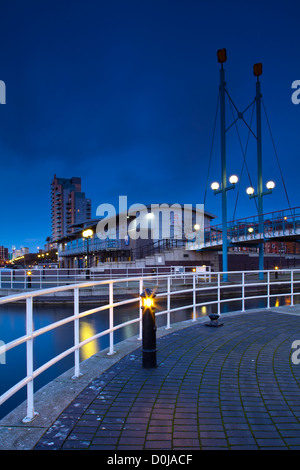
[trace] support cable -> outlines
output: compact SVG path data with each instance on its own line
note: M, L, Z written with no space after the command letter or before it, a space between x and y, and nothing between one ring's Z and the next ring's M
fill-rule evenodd
M245 120L243 116L243 115L246 111L255 101L255 100L247 106L243 112L239 112L236 106L228 92L226 88L225 90L226 92L230 102L234 107L235 108L237 113L238 113L238 118L226 129L226 133L233 125L239 119L241 119L248 128L255 138L257 139L257 137L248 124Z
M288 204L290 211L291 209L291 207L288 195L287 190L284 179L283 174L279 161L278 155L276 149L275 144L271 130L271 129L268 117L266 111L266 110L263 98L262 101L263 107L267 122L274 150L277 162L281 176L282 181L284 189Z
M252 183L250 174L248 166L246 160L246 155L248 148L249 141L252 123L255 106L255 102L252 103L253 106L250 123L250 128L247 124L248 130L248 135L246 144L244 152L243 148L240 135L237 124L235 123L236 130L241 149L243 156L243 163L241 173L241 177L245 166L246 168L249 180L250 186L253 186ZM232 220L234 220L236 211L237 205L240 189L241 182L241 178L240 178L239 182L238 191L235 204L233 216ZM234 113L232 105L233 103L231 99L230 100L231 109L233 117L234 119ZM257 201L254 199L257 211L258 211Z

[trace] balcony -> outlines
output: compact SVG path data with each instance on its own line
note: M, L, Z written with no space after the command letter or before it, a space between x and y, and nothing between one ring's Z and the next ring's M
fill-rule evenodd
M82 255L86 254L87 248L86 242L82 239L78 239L68 243L64 246L64 250L58 250L59 256L69 256ZM94 252L115 250L120 248L120 240L102 240L98 239L92 239L89 244L89 252L92 253Z

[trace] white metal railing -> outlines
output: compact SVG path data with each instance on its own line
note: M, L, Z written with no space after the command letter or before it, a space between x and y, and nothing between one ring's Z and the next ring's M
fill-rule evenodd
M109 340L109 355L114 354L114 332L119 329L135 323L139 324L139 334L138 339L142 340L142 311L140 307L137 317L118 325L114 325L114 309L120 306L138 303L141 308L140 294L146 284L158 287L156 297L166 299L166 310L156 312L156 316L166 315L166 328L171 328L171 314L182 309L191 309L193 322L197 320L197 308L207 306L216 305L217 311L221 315L221 304L240 300L242 312L246 310L247 301L257 299L266 299L266 307L270 309L272 297L289 296L291 307L295 301L295 296L300 295L300 289L296 289L300 281L300 269L296 270L264 271L264 280L259 279L260 271L236 271L227 273L228 278L227 282L223 282L223 272L211 273L210 282L199 284L199 273L195 272L184 273L179 279L177 274L172 274L156 276L136 277L86 282L27 292L0 298L0 305L26 300L26 334L6 344L0 341L0 357L8 351L26 342L26 353L27 375L20 381L0 396L0 406L23 387L27 385L27 414L23 421L28 422L32 421L36 414L34 408L34 380L43 372L56 363L74 352L74 378L80 377L80 348L93 341L108 334ZM33 303L36 297L70 291L73 293L74 314L62 319L47 326L34 330L33 313ZM74 333L74 345L50 360L35 370L33 365L34 351L33 345L34 339L46 333L73 321ZM107 329L99 332L83 341L79 338L79 319L108 309L109 315L109 324ZM79 313L79 290L96 286L108 287L107 297L108 303ZM125 285L132 284L137 296L116 302L115 297L120 286ZM193 300L187 300L187 305L171 308L171 296L189 296ZM274 286L282 290L279 292L271 292ZM216 297L212 300L207 300L208 295Z
M177 274L177 277L184 277L185 272L186 273L196 269L198 277L202 277L204 281L210 281L211 266L205 266L198 267L188 266L157 266L135 267L100 267L80 268L46 268L36 267L25 269L0 269L0 288L13 289L42 289L48 287L62 286L71 283L77 283L89 281L97 281L107 279L114 279L126 277L149 276L157 276L169 274Z

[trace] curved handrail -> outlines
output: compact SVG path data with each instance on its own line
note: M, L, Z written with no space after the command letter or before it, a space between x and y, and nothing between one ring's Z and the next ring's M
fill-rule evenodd
M156 316L167 315L167 328L171 328L170 314L183 309L193 309L192 320L195 321L197 317L196 308L216 304L219 315L221 311L221 304L225 302L242 301L242 311L245 311L245 302L249 300L267 298L267 308L270 308L270 299L275 296L291 295L291 305L293 305L295 295L300 295L295 290L295 286L300 283L300 270L280 270L280 278L277 271L272 270L264 271L265 278L262 282L258 277L259 271L214 272L209 274L209 282L199 284L200 279L207 281L208 274L195 272L168 274L156 276L135 277L97 281L91 281L33 291L29 291L0 298L0 305L25 300L26 304L26 334L0 347L0 355L26 342L27 376L0 396L0 405L22 388L27 384L27 415L23 420L27 422L35 418L34 403L33 382L36 377L53 365L70 354L74 353L74 377L80 377L80 369L79 350L88 343L109 334L109 354L114 354L114 332L131 324L139 323L139 340L142 336L142 308L138 317L114 326L114 308L139 302L141 307L140 294L144 287L144 283L150 281L155 284L164 281L162 292L157 292L156 297L165 297L167 301L167 309L156 312ZM33 367L33 339L70 322L74 322L74 345L50 360L34 371ZM33 300L38 297L73 290L74 314L36 330L33 327ZM80 342L79 337L79 320L84 317L105 310L109 310L109 327ZM81 289L102 287L108 286L108 303L95 308L91 308L79 313L79 293ZM116 284L124 284L133 283L137 295L123 300L115 301L114 297ZM193 301L187 305L171 308L170 300L173 295L192 294ZM216 300L197 301L197 292L208 292L216 291L217 296ZM267 294L246 295L246 289L255 287L267 287ZM242 293L232 297L221 299L221 293L224 289L230 292L232 288L242 289ZM287 290L279 294L271 294L271 285L287 286ZM232 277L231 282L222 282L224 274ZM170 288L173 282L176 290ZM183 287L180 283L183 279Z

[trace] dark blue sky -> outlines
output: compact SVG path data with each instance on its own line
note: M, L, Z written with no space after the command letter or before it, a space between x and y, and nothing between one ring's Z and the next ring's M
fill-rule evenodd
M203 203L218 91L219 69L216 53L219 48L227 48L226 78L228 90L241 111L253 100L255 93L255 80L252 69L254 63L263 62L262 91L292 207L298 205L300 122L300 107L291 103L291 83L300 77L299 42L300 4L295 2L164 0L58 0L16 0L1 3L0 30L0 79L5 81L7 89L7 104L0 107L1 211L1 229L0 246L29 246L33 251L44 243L51 231L50 206L50 184L54 174L61 177L81 176L83 190L92 200L93 217L100 203L117 203L119 195L127 195L129 203ZM264 211L288 208L268 129L263 118L263 135L264 181L274 179L277 185L272 196L264 197ZM242 155L234 126L227 136L228 174L241 172ZM244 194L249 181L244 171L236 214L240 217L256 214L255 204ZM209 182L220 178L219 127L218 121ZM208 191L205 209L219 216L216 222L220 222L221 199ZM252 179L256 181L256 143L251 137L247 157ZM237 193L232 191L228 195L228 219L232 216ZM243 144L248 134L239 122ZM228 124L233 117L227 100ZM251 112L245 115L249 122Z

